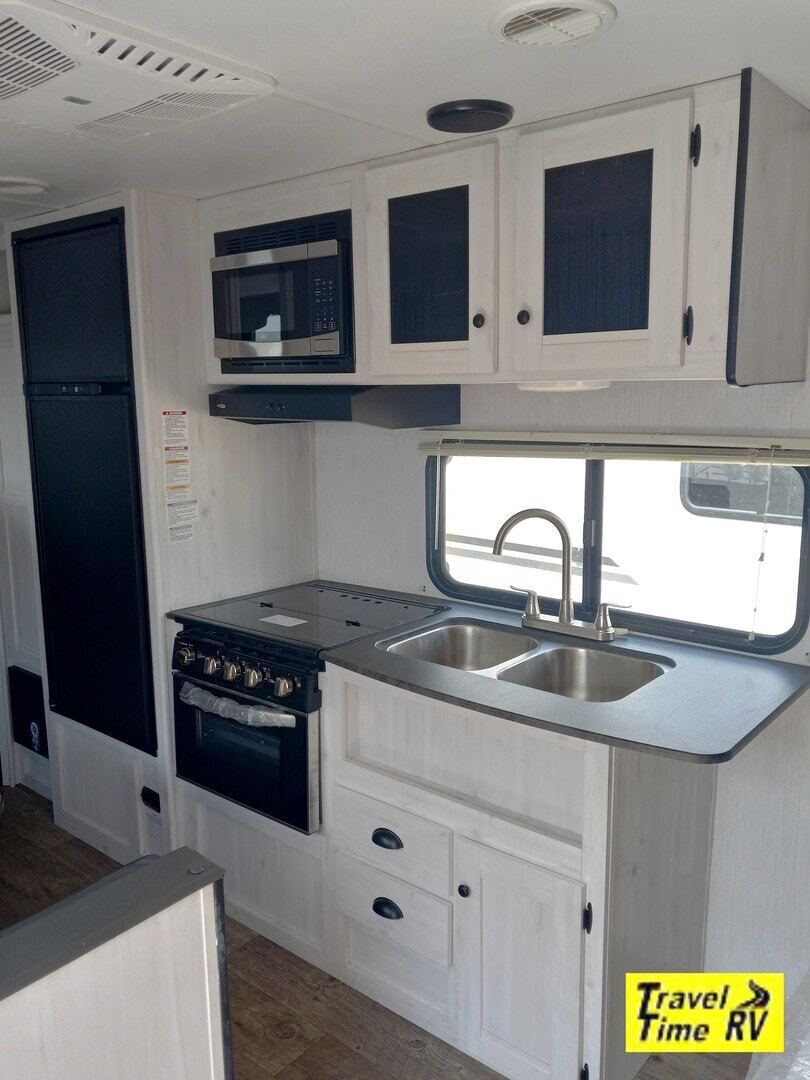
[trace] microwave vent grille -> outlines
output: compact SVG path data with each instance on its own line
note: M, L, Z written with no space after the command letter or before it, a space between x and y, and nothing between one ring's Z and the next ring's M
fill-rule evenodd
M253 231L227 237L222 246L221 254L231 254L263 250L337 238L336 221L325 221L310 223L305 221L300 223L281 223L277 226L269 225Z

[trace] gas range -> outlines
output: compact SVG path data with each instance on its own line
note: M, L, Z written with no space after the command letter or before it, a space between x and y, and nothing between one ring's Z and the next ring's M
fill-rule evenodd
M170 612L169 616L183 626L175 638L173 659L175 754L178 778L307 834L320 828L319 785L320 736L318 711L321 703L318 674L324 668L323 651L375 633L381 633L419 622L441 610L435 605L423 604L375 591L361 591L331 582L314 581Z
M417 603L375 590L359 590L337 583L316 580L170 612L169 616L184 627L175 640L174 669L216 685L228 685L263 700L275 702L308 713L320 707L316 673L323 669L322 652L377 632L393 631L420 621L442 610L440 605Z
M392 596L376 590L361 590L337 583L316 580L170 612L168 616L185 625L203 626L293 648L303 653L318 654L324 650L345 644L378 631L394 630L421 620L441 610L441 605L422 604Z

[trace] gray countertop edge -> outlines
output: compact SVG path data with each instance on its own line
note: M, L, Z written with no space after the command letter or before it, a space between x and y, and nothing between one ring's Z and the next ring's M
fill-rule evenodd
M0 932L0 1001L67 965L196 892L222 879L224 871L189 847L182 847L164 856L146 856L117 870L62 900Z
M620 748L672 757L698 764L718 764L730 761L792 704L805 693L807 686L799 687L727 751L714 753L698 753L664 745L635 741L594 731L586 727L577 728L571 725L557 723L538 717L495 708L474 700L443 693L405 679L383 674L376 668L340 655L341 649L323 654L326 663L372 679L452 706L464 708L535 728Z

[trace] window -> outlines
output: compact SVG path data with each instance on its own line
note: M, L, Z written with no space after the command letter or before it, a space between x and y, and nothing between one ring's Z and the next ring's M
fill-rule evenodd
M540 593L543 612L557 614L560 593L561 545L557 530L544 520L529 519L511 530L500 558L491 554L499 525L518 510L537 506L555 512L568 525L573 547L572 587L577 618L592 619L600 600L630 607L614 611L614 623L631 629L757 652L778 652L797 642L807 627L808 613L805 580L808 550L808 469L783 464L765 465L680 461L624 455L600 460L558 456L465 453L442 457L439 477L435 455L428 459L428 566L433 582L448 596L501 606L522 607L523 599L514 590L532 589Z

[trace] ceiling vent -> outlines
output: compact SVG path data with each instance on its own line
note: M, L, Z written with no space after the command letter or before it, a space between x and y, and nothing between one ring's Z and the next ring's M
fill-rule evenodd
M159 48L140 43L131 37L114 35L72 22L71 29L78 37L81 47L102 62L139 73L156 77L173 84L185 85L199 89L211 89L221 92L252 90L239 76L217 65L193 60L173 49Z
M277 84L270 75L185 45L93 15L78 21L76 8L70 20L26 0L0 0L0 99L3 105L3 120L48 131L80 136L98 135L112 139L126 139L174 128L269 96Z
M616 11L612 4L595 0L577 0L573 3L563 5L542 1L538 3L524 3L513 5L497 14L492 21L492 29L498 39L507 43L543 47L555 47L578 44L581 40L605 29L615 20Z
M240 94L198 93L188 91L164 94L121 111L81 124L76 128L79 132L117 139L149 134L155 131L212 115L251 99L253 95Z
M72 70L77 66L74 60L14 18L0 16L0 100L9 100Z

